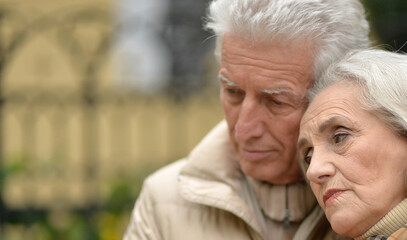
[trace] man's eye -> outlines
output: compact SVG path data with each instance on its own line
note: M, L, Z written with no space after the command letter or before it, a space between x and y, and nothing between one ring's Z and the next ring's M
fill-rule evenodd
M289 99L284 98L286 97L269 96L262 99L262 101L264 104L268 109L270 113L277 115L285 115L290 113L296 109L292 104Z
M231 94L235 94L239 91L236 89L229 88L225 90L227 91L227 92Z
M240 97L244 95L244 92L242 90L234 88L226 88L225 90L228 96L231 97L235 98Z
M285 104L284 102L279 100L275 97L267 97L266 100L270 106L276 105L280 106Z
M283 102L279 101L275 99L272 100L275 104L279 105L283 105Z
M224 88L224 93L225 99L231 103L236 104L234 103L239 103L244 99L245 93L241 89L235 88Z

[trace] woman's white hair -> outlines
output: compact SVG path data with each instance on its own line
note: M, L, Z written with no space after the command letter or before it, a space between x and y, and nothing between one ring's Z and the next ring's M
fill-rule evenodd
M208 9L206 28L214 31L217 38L217 46L214 54L220 59L221 44L224 35L228 33L251 42L278 42L304 44L304 42L311 43L314 56L313 77L317 80L321 74L330 63L344 54L347 50L367 47L369 43L369 25L366 19L363 6L358 0L213 0Z
M321 79L309 92L309 99L310 101L319 93L328 87L338 83L345 82L355 84L360 87L360 92L359 99L363 107L377 116L392 129L397 133L403 136L407 136L407 55L403 54L376 49L368 49L364 50L357 50L349 52L344 58L328 67Z

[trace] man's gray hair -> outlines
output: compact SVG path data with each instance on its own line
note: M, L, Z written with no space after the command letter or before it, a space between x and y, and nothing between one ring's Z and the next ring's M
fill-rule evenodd
M366 19L364 9L359 0L213 0L208 9L206 28L212 30L216 35L217 39L216 56L220 58L221 45L223 37L226 33L234 35L251 43L261 42L266 43L280 42L298 44L310 44L314 55L313 76L316 80L330 63L341 56L350 49L363 48L369 46L369 25Z
M337 83L346 82L354 84L360 88L360 93L358 96L363 108L373 113L397 133L407 137L407 55L375 49L367 49L365 50L357 50L349 52L343 59L329 66L322 79L310 92L310 101L323 90Z

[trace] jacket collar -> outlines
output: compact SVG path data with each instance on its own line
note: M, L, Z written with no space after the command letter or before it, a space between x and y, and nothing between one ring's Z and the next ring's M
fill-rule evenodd
M231 212L241 218L254 228L257 232L261 232L261 226L242 195L244 194L245 178L240 168L232 146L230 142L226 122L224 120L216 126L188 156L188 161L181 171L179 178L181 195L186 199L190 201L219 208ZM286 205L288 205L290 215L288 220L296 222L302 221L315 205L316 201L309 187L304 183L300 183L288 185L274 185L248 178L249 187L252 187L261 209L265 216L276 221L283 221L286 216Z

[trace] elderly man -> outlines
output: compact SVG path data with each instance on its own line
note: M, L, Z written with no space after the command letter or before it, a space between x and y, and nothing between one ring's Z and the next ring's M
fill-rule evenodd
M369 28L362 5L356 0L214 0L209 6L207 27L215 32L217 39L216 53L220 59L219 79L221 87L221 100L226 120L214 128L191 153L188 157L163 168L149 177L145 182L132 214L132 218L124 239L161 239L165 240L196 239L212 240L223 239L333 239L332 233L308 186L304 181L298 164L296 146L300 120L307 105L306 96L308 90L329 64L349 50L369 46L368 36Z

